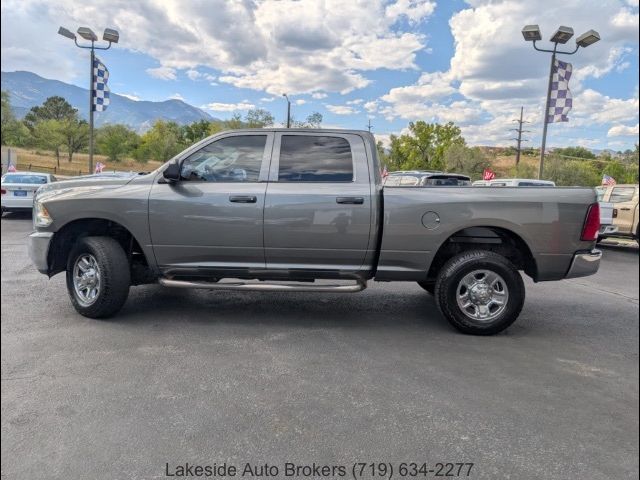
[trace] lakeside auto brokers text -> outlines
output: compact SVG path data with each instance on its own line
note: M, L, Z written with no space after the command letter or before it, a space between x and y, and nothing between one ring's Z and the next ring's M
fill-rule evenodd
M385 479L399 478L456 477L469 477L474 466L473 462L439 462L431 464L427 462L355 462L349 465L343 464L328 465L324 464L299 464L291 462L286 462L281 466L267 463L261 464L245 463L240 467L225 462L202 465L186 463L174 465L165 462L165 476L178 478L199 477L214 477L223 478L236 477L259 478L339 478L348 476L356 480L368 478Z

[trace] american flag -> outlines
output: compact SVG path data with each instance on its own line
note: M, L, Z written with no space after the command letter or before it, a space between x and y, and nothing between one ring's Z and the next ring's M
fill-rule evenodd
M110 102L110 90L107 84L109 77L109 73L105 65L95 56L93 68L93 111L105 111Z
M570 79L572 74L572 64L560 61L555 59L552 74L552 83L551 87L549 109L547 113L547 123L560 122L566 122L569 120L567 116L572 107L572 95L568 85Z
M95 174L102 173L102 172L106 165L101 162L98 161L95 166Z
M386 178L389 174L386 166L384 166L382 172L381 171L382 178Z
M483 172L483 180L487 181L495 178L495 174L493 171L489 169L485 169Z
M608 175L604 174L602 180L602 185L607 186L611 186L616 185L616 180L612 177Z

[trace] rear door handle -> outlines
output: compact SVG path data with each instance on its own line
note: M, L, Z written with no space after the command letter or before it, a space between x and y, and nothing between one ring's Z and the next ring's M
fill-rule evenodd
M336 203L341 204L357 204L359 205L364 203L364 198L362 197L337 197L336 199Z
M257 201L257 197L255 196L230 196L228 201L235 203L256 203Z

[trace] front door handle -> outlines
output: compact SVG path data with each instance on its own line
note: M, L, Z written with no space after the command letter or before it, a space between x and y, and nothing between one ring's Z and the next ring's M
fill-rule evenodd
M364 203L364 198L362 197L337 197L336 199L336 203L341 204L357 204L359 205Z
M257 201L257 197L255 196L230 196L228 201L235 203L256 203Z
M632 209L628 207L623 207L619 209L625 211L629 211Z

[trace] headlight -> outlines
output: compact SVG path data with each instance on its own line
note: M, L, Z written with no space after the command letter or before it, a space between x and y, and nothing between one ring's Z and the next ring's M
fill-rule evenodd
M40 201L34 201L33 214L33 221L35 227L48 227L53 221L49 213L44 205Z

